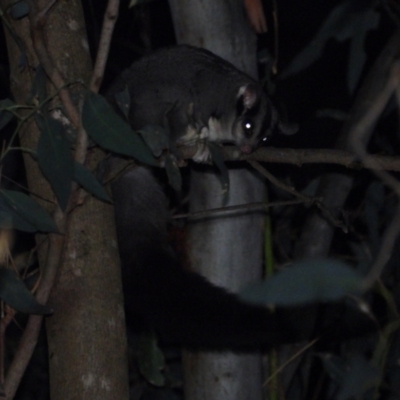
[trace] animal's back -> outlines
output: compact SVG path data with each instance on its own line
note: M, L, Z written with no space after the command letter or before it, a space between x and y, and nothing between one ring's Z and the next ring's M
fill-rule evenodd
M167 231L168 213L166 207L167 200L153 175L143 166L126 173L112 186L127 315L128 322L138 315L150 326L156 329L164 340L168 342L203 348L255 349L262 343L269 346L309 338L313 327L295 321L298 313L283 309L270 309L245 303L234 295L212 284L200 275L183 268L170 246ZM217 119L217 112L225 106L225 114L233 114L234 122L230 126L234 128L241 122L255 127L256 132L250 138L245 130L241 136L233 133L231 137L240 148L241 140L254 145L258 143L257 134L269 120L263 107L267 101L266 96L257 96L253 87L245 87L248 83L258 85L251 78L220 58L206 51L186 46L180 46L159 51L136 62L113 86L108 93L109 97L128 86L133 110L129 117L134 128L141 123L154 124L168 117L169 123L178 122L185 129L197 115L195 111L190 115L190 104L202 112ZM342 333L347 331L343 326L336 324ZM253 104L248 104L250 95L254 95ZM174 118L164 113L169 110L174 113ZM242 107L238 116L238 105ZM330 326L328 332L334 334Z
M217 117L229 115L236 110L239 88L252 83L262 93L261 87L256 81L221 58L206 50L190 46L183 45L164 48L147 55L133 63L131 67L123 72L108 91L109 97L128 88L131 97L130 114L130 121L134 129L139 129L148 124L165 125L165 121L169 114L179 112L194 119L199 126L206 126L211 115ZM181 133L172 132L178 137Z
M255 83L254 79L236 68L231 64L207 50L185 45L169 47L160 49L144 57L133 63L131 67L123 72L122 76L118 83L119 88L123 90L123 85L126 83L136 91L141 92L145 91L154 86L159 87L161 83L167 86L174 87L181 87L180 94L186 95L189 92L195 91L194 86L199 91L203 92L205 97L215 98L218 93L215 93L215 88L224 89L228 92L236 92L236 89L249 82Z

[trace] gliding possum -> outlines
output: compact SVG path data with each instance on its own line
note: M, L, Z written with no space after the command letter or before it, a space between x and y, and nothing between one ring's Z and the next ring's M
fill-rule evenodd
M138 130L149 124L163 126L169 132L171 142L176 145L190 144L199 141L208 141L222 143L233 143L245 154L251 153L260 143L267 138L278 123L277 113L257 82L221 58L206 50L189 46L177 46L159 50L137 61L118 78L107 93L109 98L127 88L130 95L129 121L133 128ZM195 162L204 162L208 160L209 154L205 145L193 158Z
M245 348L262 344L272 345L292 341L299 337L294 330L280 314L260 306L248 305L223 289L212 284L201 276L182 267L168 243L167 225L168 217L166 196L147 167L139 167L129 171L112 186L115 209L118 241L122 265L122 272L127 318L129 322L134 316L156 330L164 341L188 346L212 348ZM235 144L243 153L250 153L268 136L278 123L277 114L270 101L256 81L227 62L208 51L190 46L177 46L160 50L136 62L117 79L107 93L109 100L115 104L114 95L127 89L131 99L128 117L133 128L138 130L149 124L163 125L175 146L201 141L205 144L192 158L197 162L208 162L210 157L206 141Z

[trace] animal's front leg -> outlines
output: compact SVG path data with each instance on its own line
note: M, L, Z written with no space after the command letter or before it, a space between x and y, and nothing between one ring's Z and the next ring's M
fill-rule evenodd
M192 158L196 163L204 163L211 164L212 160L211 153L209 149L208 143L205 141L199 141L196 143L197 149L197 150L195 154Z

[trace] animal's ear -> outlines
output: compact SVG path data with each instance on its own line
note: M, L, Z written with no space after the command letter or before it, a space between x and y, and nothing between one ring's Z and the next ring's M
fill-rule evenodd
M291 123L279 121L278 126L279 133L289 136L297 133L299 129L299 125L295 123Z
M249 84L241 86L238 92L237 98L241 100L242 104L245 109L250 109L252 108L259 102L260 98L260 94L259 89L255 84L251 83L249 83Z
M277 110L272 106L271 124L270 125L273 129L277 128L278 133L289 136L297 133L298 132L299 128L298 124L294 123L285 122L280 119L279 115Z

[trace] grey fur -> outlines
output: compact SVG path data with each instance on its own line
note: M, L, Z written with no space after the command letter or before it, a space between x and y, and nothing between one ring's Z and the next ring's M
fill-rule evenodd
M112 86L108 92L109 99L127 87L131 98L129 119L133 129L140 129L149 124L158 124L169 130L173 144L189 144L198 140L235 143L244 153L250 153L268 135L278 122L276 112L258 82L219 57L208 51L190 46L175 46L157 51L135 62ZM200 154L195 161L207 161L207 155ZM251 127L246 133L243 126L250 122Z
M253 348L264 342L269 343L291 340L291 330L285 328L282 333L280 318L275 318L270 311L264 308L245 304L232 294L212 284L199 275L183 268L169 245L167 232L168 212L166 207L167 199L150 170L144 167L139 167L127 172L112 185L118 241L122 267L122 276L128 324L135 328L148 326L156 328L161 338L167 342L197 347L219 348ZM245 152L250 152L267 132L264 128L270 128L273 109L258 83L223 60L207 51L187 46L180 46L159 51L138 61L118 79L108 92L108 98L113 102L113 95L122 91L127 87L131 98L129 121L134 129L140 129L149 123L163 125L170 133L172 142L177 145L199 140L234 143ZM242 121L248 121L254 128L250 136L243 133ZM194 161L207 161L207 154L203 151ZM138 315L142 324L136 323Z

